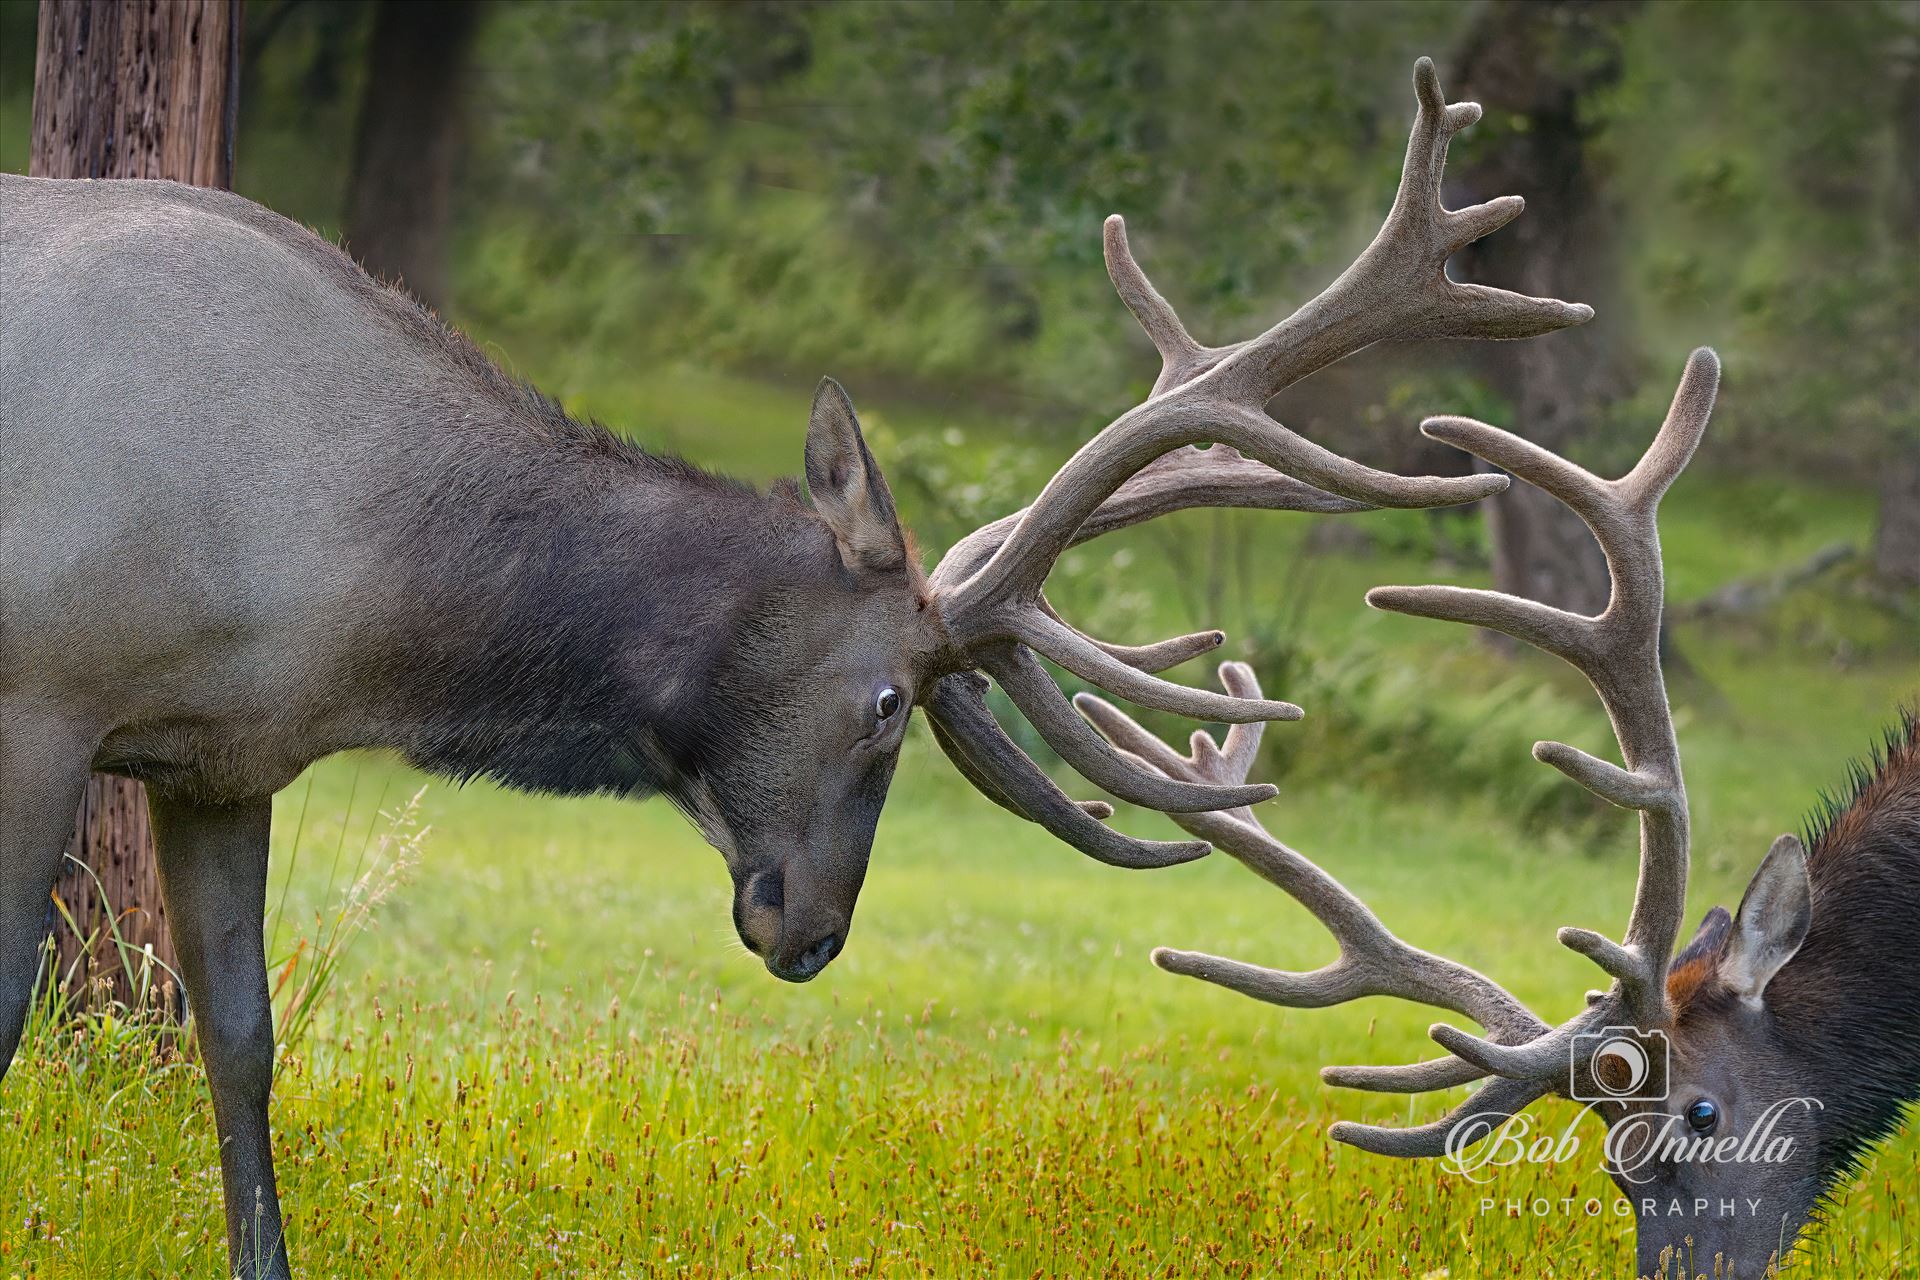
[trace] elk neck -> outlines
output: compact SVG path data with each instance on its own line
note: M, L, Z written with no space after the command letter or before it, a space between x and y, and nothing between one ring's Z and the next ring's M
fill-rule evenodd
M482 775L516 788L559 794L674 794L700 771L710 737L701 730L710 675L734 637L750 625L767 583L826 566L832 538L789 488L767 494L673 458L648 453L595 426L576 422L536 393L517 387L517 403L486 396L482 412L467 404L411 438L410 483L378 494L383 526L398 533L387 548L398 571L387 591L375 670L361 673L380 694L381 739L419 767L462 780Z

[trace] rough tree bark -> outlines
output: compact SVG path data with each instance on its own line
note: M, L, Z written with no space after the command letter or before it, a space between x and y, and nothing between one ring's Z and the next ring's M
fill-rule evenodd
M68 178L166 178L203 186L230 187L241 17L240 0L50 0L39 8L30 162L33 175ZM113 934L138 952L147 948L167 967L175 961L165 924L144 792L137 782L95 774L83 799L66 865L54 892L80 928L77 936L55 916L59 972L73 975L69 993L84 1001L103 979L116 999L133 1000ZM156 992L163 991L165 969L153 974ZM177 1013L177 996L163 1000Z
M1453 63L1458 97L1481 101L1487 114L1456 171L1462 190L1450 201L1455 207L1494 195L1521 192L1528 202L1525 217L1461 254L1465 278L1536 295L1576 299L1605 309L1614 268L1614 219L1595 169L1581 107L1592 94L1616 82L1622 69L1617 27L1631 6L1582 0L1499 0L1483 7ZM1551 450L1562 453L1592 430L1613 388L1605 326L1588 325L1526 342L1480 344L1473 354L1496 389L1513 405L1515 431ZM1604 609L1610 584L1599 547L1574 515L1530 486L1519 485L1485 505L1493 549L1494 587L1585 614Z
M462 90L468 53L481 8L471 0L385 0L379 5L370 44L366 81L359 116L345 230L348 249L375 276L400 282L427 304L443 309L448 300L445 248L454 167L463 128Z

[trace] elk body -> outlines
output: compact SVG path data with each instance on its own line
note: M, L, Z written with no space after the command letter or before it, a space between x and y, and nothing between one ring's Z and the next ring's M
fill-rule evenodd
M1533 754L1605 799L1640 814L1641 850L1636 896L1622 943L1581 927L1560 929L1559 939L1615 979L1571 1021L1551 1028L1489 977L1397 939L1368 907L1313 862L1270 836L1249 809L1173 815L1191 833L1217 844L1309 909L1340 945L1336 961L1311 973L1286 973L1205 954L1159 949L1154 963L1284 1007L1315 1008L1383 994L1468 1015L1488 1033L1483 1039L1441 1022L1429 1034L1450 1056L1410 1065L1326 1067L1322 1078L1341 1088L1412 1094L1486 1082L1441 1120L1402 1130L1339 1121L1329 1136L1379 1155L1450 1158L1493 1136L1534 1101L1551 1093L1590 1103L1608 1126L1607 1169L1638 1218L1638 1275L1669 1280L1771 1276L1787 1262L1797 1236L1871 1146L1894 1130L1920 1094L1920 956L1910 943L1920 912L1920 723L1910 713L1871 770L1857 771L1851 795L1816 822L1808 850L1790 834L1774 842L1734 915L1715 907L1676 957L1689 865L1688 803L1658 654L1664 583L1656 521L1659 502L1689 460L1706 427L1718 383L1718 359L1704 349L1691 357L1667 419L1640 464L1619 480L1604 480L1505 431L1458 417L1428 420L1426 434L1465 449L1564 502L1582 517L1606 554L1613 585L1606 610L1590 618L1500 593L1438 586L1377 588L1366 597L1376 608L1492 628L1567 660L1589 678L1612 719L1625 768L1561 743L1536 743ZM1077 703L1115 745L1171 778L1222 785L1245 781L1258 751L1259 726L1235 726L1220 745L1201 732L1183 757L1104 700L1081 694ZM1260 696L1251 670L1226 663L1222 685L1240 697Z
M1138 704L1231 724L1298 716L1290 704L1193 690L1149 675L1216 646L1217 631L1141 646L1104 644L1062 622L1041 594L1050 565L1071 544L1184 507L1233 506L1329 512L1470 502L1506 487L1502 476L1412 479L1371 470L1312 445L1264 414L1269 398L1319 368L1385 338L1526 338L1586 320L1588 308L1450 281L1446 258L1521 213L1517 196L1450 211L1438 199L1447 141L1479 108L1445 103L1430 62L1415 72L1419 104L1398 196L1378 237L1332 286L1261 336L1220 348L1194 342L1134 263L1118 218L1105 229L1109 273L1167 363L1152 396L1089 439L1026 509L974 532L923 575L845 395L829 381L816 394L805 444L806 501L794 485L764 493L629 446L507 378L462 338L305 230L237 196L156 182L63 182L0 176L0 694L0 1073L13 1061L34 983L50 888L88 769L120 772L148 783L164 894L216 1108L232 1264L244 1276L287 1274L266 1123L274 1047L261 941L271 795L317 758L347 748L389 748L424 769L545 792L661 795L684 810L728 861L739 935L782 979L811 979L844 944L910 708L921 705L955 766L990 798L1105 864L1152 868L1206 854L1207 843L1140 841L1106 827L1107 804L1071 801L999 728L981 698L984 669L1067 763L1114 796L1169 812L1236 808L1270 797L1271 786L1171 779L1116 752L1073 709L1034 655Z

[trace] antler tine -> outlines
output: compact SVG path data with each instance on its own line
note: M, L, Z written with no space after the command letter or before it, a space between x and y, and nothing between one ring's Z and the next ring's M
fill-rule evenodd
M1692 457L1702 439L1716 400L1720 371L1717 355L1711 348L1702 347L1691 353L1673 400L1655 440L1632 471L1618 483L1636 505L1645 505L1651 513Z
M1435 1026L1432 1037L1452 1053L1498 1075L1523 1077L1560 1068L1572 1037L1626 1013L1641 1027L1659 1026L1667 1017L1664 980L1683 911L1688 867L1688 811L1680 760L1660 664L1659 636L1665 584L1657 528L1657 505L1699 444L1713 405L1719 366L1711 349L1693 352L1662 429L1637 465L1623 479L1608 481L1504 431L1466 419L1434 419L1422 430L1507 469L1560 500L1584 520L1604 551L1612 581L1608 607L1596 618L1572 614L1502 594L1440 587L1374 589L1367 601L1381 609L1469 623L1513 634L1563 658L1585 674L1608 712L1625 764L1623 768L1557 741L1536 743L1532 754L1608 801L1641 814L1641 855L1635 898L1622 943L1586 929L1560 929L1559 942L1590 959L1616 980L1615 991L1554 1032L1524 1046L1495 1045L1452 1027Z
M950 551L931 578L956 620L991 614L996 604L1035 593L1061 553L1076 542L1079 529L1127 479L1170 451L1195 443L1218 442L1314 488L1350 500L1357 507L1427 508L1475 501L1503 490L1508 482L1502 476L1406 477L1382 472L1337 455L1286 429L1257 408L1193 398L1188 392L1207 383L1205 378L1129 411L1084 446L1055 475L988 558L963 576Z
M1177 510L1205 507L1280 510L1325 514L1350 513L1374 509L1371 503L1343 498L1281 473L1225 444L1207 448L1182 448L1166 453L1134 474L1077 529L1068 545L1076 545L1097 536Z
M1437 1091L1465 1085L1486 1077L1487 1072L1460 1058L1449 1057L1416 1063L1386 1066L1362 1065L1323 1067L1320 1073L1322 1081L1337 1087L1358 1091L1410 1094Z
M1215 630L1192 633L1152 644L1139 646L1110 644L1088 635L1064 621L1043 594L1037 601L1041 612L1052 622L1068 630L1081 641L1093 646L1110 657L1139 671L1153 673L1168 669L1219 647L1225 641L1225 633Z
M1267 800L1278 792L1270 785L1214 785L1180 780L1127 762L1085 722L1030 653L1022 648L1009 646L986 657L985 666L1050 747L1088 780L1122 799L1169 813L1241 807Z
M1255 762L1264 732L1264 723L1231 724L1223 741L1217 747L1211 736L1202 730L1194 731L1190 743L1195 759L1211 761L1213 754L1220 757L1217 767L1227 776L1246 777ZM1235 696L1244 698L1260 696L1260 688L1254 671L1248 664L1240 662L1222 663L1219 673L1223 687Z
M1100 863L1127 869L1150 869L1180 864L1206 855L1211 847L1205 842L1160 842L1132 838L1098 821L1112 814L1110 805L1074 802L1001 730L984 700L985 681L971 672L941 677L923 701L938 743L965 776L998 803Z
M1136 704L1200 719L1236 723L1300 719L1304 712L1292 703L1254 698L1237 698L1153 678L1105 654L1091 642L1055 620L1042 615L1030 618L1017 634L1021 642L1076 675Z
M1374 509L1371 504L1339 497L1281 473L1224 445L1210 448L1179 448L1161 456L1132 476L1073 532L1068 547L1181 510L1211 507L1277 510L1322 514L1352 513ZM967 580L992 557L1032 508L1025 508L968 534L944 555L937 571L942 581L956 583Z
M1291 1008L1309 1009L1327 1007L1356 1000L1364 994L1353 966L1338 961L1311 971L1295 972L1275 970L1210 954L1159 947L1149 953L1152 963L1166 972L1196 978L1264 1002Z
M1103 224L1103 251L1109 275L1119 297L1132 313L1161 356L1163 368L1150 394L1154 396L1169 388L1192 380L1238 349L1240 344L1221 348L1207 348L1193 339L1169 302L1154 287L1133 256L1127 238L1124 217L1114 213Z
M1500 1079L1490 1082L1442 1118L1428 1124L1406 1128L1391 1128L1351 1122L1337 1122L1328 1129L1331 1139L1375 1154L1403 1158L1434 1158L1465 1149L1493 1135L1503 1123L1551 1091L1547 1080Z
M1114 644L1099 640L1071 627L1050 613L1054 621L1065 627L1081 640L1092 645L1108 656L1136 670L1147 673L1159 673L1219 647L1225 640L1224 633L1216 630L1189 634L1147 645L1131 646Z
M1202 953L1156 948L1152 962L1168 971L1205 980L1271 1003L1298 1008L1323 1007L1373 995L1389 995L1467 1015L1503 1038L1526 1039L1547 1028L1497 983L1466 967L1412 947L1394 936L1369 908L1322 868L1268 834L1250 811L1173 813L1174 820L1194 835L1209 840L1300 903L1324 925L1340 947L1335 961L1309 973L1278 971ZM1258 748L1255 726L1231 729L1223 749L1202 733L1194 734L1194 754L1183 758L1113 705L1090 694L1080 694L1074 703L1112 742L1143 765L1176 778L1219 785L1243 782ZM1260 687L1250 667L1226 662L1219 671L1223 685L1244 697L1259 697Z
M1374 241L1333 285L1297 313L1221 363L1218 376L1263 400L1336 359L1385 338L1416 339L1454 338L1513 339L1536 336L1590 320L1591 307L1451 281L1445 274L1445 261L1464 246L1502 227L1525 210L1522 197L1506 196L1454 212L1444 208L1440 196L1446 155L1453 135L1480 119L1480 107L1473 103L1447 104L1431 59L1416 61L1414 79L1418 107L1394 204Z

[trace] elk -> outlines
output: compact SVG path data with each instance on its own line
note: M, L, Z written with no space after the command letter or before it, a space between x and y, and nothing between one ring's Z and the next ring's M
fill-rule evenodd
M1403 942L1333 876L1268 834L1249 808L1172 815L1187 831L1220 847L1306 907L1338 943L1338 958L1313 972L1282 972L1201 953L1156 949L1155 965L1288 1008L1321 1008L1376 995L1465 1014L1488 1033L1484 1038L1440 1022L1429 1033L1449 1056L1407 1065L1325 1067L1322 1079L1341 1088L1413 1094L1487 1082L1440 1120L1404 1130L1337 1121L1329 1136L1372 1153L1400 1157L1456 1157L1549 1093L1591 1102L1609 1128L1608 1171L1637 1214L1639 1276L1768 1276L1785 1265L1797 1235L1920 1093L1920 960L1910 942L1920 911L1920 721L1910 712L1870 769L1857 770L1849 798L1828 806L1805 841L1781 835L1760 864L1735 914L1715 906L1676 958L1689 867L1687 796L1659 658L1663 573L1656 521L1658 503L1694 452L1714 402L1719 363L1706 349L1692 355L1666 421L1641 461L1623 478L1607 481L1506 431L1463 418L1430 418L1421 429L1542 489L1581 516L1604 550L1614 585L1606 609L1590 618L1501 593L1441 586L1375 588L1366 601L1379 609L1488 627L1566 660L1589 678L1613 724L1625 768L1558 742L1538 742L1532 753L1604 799L1639 814L1640 854L1636 893L1622 942L1584 928L1561 928L1558 939L1614 979L1609 990L1588 992L1585 1011L1553 1029L1485 974ZM1220 742L1198 731L1184 757L1098 696L1079 694L1075 702L1117 748L1171 779L1221 786L1244 783L1259 749L1260 725L1234 725ZM1251 669L1231 662L1220 668L1222 687L1239 698L1263 696Z
M1166 361L1151 396L1091 437L1024 510L974 531L924 575L846 394L828 379L815 394L804 447L805 481L762 492L624 443L504 375L465 339L306 230L236 195L161 182L0 179L0 286L9 302L0 336L0 635L0 1073L12 1062L35 983L49 887L89 768L147 783L167 911L216 1110L232 1265L245 1277L288 1275L267 1127L274 1046L261 940L271 795L322 755L378 747L434 773L542 792L660 795L686 813L729 866L738 935L777 978L811 980L843 947L911 707L924 707L942 749L985 795L1103 864L1155 868L1205 855L1204 841L1149 842L1110 830L1106 803L1073 801L1001 730L982 697L987 672L1066 763L1114 796L1170 813L1240 807L1274 795L1270 785L1194 783L1136 767L1080 718L1035 655L1131 702L1215 722L1297 718L1294 705L1196 690L1152 675L1220 644L1210 630L1142 647L1101 643L1061 620L1042 593L1052 563L1070 545L1183 508L1222 506L1329 512L1470 502L1506 488L1505 476L1412 479L1364 467L1300 438L1263 412L1279 390L1382 339L1526 339L1586 320L1590 308L1450 281L1447 257L1521 213L1519 196L1448 211L1439 198L1447 143L1480 109L1446 102L1430 61L1414 71L1418 108L1396 197L1378 237L1330 287L1259 337L1217 348L1194 342L1135 263L1118 217L1104 229L1112 281Z

